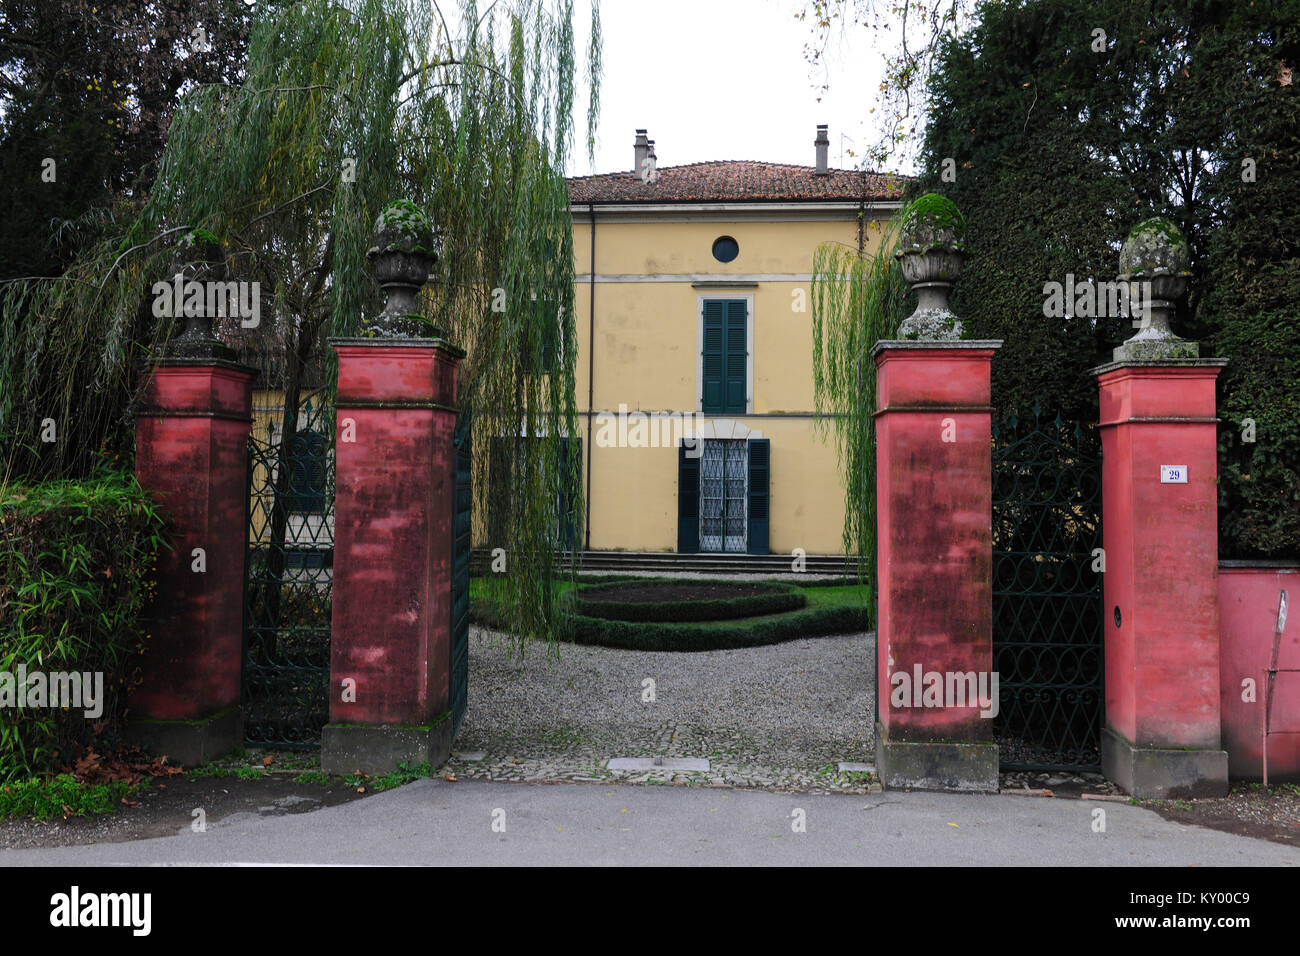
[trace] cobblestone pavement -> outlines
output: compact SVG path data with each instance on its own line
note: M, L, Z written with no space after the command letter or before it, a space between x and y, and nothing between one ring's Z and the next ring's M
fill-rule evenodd
M469 706L448 771L461 777L502 781L612 781L664 785L757 788L811 792L876 792L880 788L873 771L837 769L840 761L871 765L874 761L874 633L804 639L766 647L693 653L640 652L562 644L556 649L533 645L521 659L506 635L476 627L471 629ZM607 761L617 758L706 758L710 769L697 771L665 767L642 770L609 770Z

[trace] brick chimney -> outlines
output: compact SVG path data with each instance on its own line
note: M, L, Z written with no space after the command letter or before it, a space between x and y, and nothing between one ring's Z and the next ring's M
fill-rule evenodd
M633 173L638 176L642 173L642 162L646 157L650 149L647 133L647 129L637 129L634 147L634 158Z
M816 163L815 174L822 176L829 175L828 162L828 149L829 145L828 130L828 124L817 125L817 136L815 140L816 156Z

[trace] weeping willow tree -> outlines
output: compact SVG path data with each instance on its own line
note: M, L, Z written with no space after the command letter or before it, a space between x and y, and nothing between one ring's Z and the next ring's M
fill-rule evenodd
M893 338L908 312L909 287L894 256L902 224L911 208L905 205L887 224L871 224L876 241L874 247L860 249L838 243L824 243L814 251L812 290L813 374L818 433L824 438L833 433L840 467L845 479L844 551L855 560L859 580L868 583L868 613L875 615L876 551L876 509L874 415L876 408L876 374L870 351L877 341Z
M564 455L563 437L576 429L572 238L563 170L572 147L577 75L572 0L499 0L482 10L471 0L454 9L430 0L310 0L271 9L253 26L244 83L191 85L174 116L154 187L140 209L118 209L115 234L87 248L59 279L7 283L0 291L0 434L4 439L6 473L31 478L85 474L102 450L129 457L134 416L156 354L169 352L175 322L154 314L152 289L205 249L219 260L226 279L260 285L259 326L245 329L238 317L217 320L216 333L285 390L282 450L298 430L299 399L312 378L333 382L329 336L355 336L379 309L379 291L364 265L377 217L390 200L408 198L432 217L441 235L438 262L423 299L429 329L468 351L460 381L460 405L473 421L475 470L486 471L488 436L529 436L507 445L514 475L502 542L510 559L502 595L508 623L522 637L553 637L554 529L562 519L563 489L580 489L577 457ZM593 152L600 72L599 5L593 4L590 45L585 56L588 154Z

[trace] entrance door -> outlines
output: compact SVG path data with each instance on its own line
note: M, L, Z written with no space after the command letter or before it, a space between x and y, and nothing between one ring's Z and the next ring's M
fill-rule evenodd
M700 482L700 550L704 552L745 553L747 545L747 510L748 441L742 440L704 440L701 457Z

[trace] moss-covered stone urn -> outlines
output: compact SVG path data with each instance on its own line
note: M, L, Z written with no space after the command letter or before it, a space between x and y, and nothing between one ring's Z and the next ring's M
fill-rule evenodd
M172 303L173 308L180 307L177 318L183 320L182 331L164 346L165 355L172 358L200 359L205 358L233 360L236 353L217 339L213 329L215 316L207 310L207 294L203 296L204 306L193 308L186 292L188 282L197 282L205 286L212 282L226 283L231 279L230 270L222 245L215 235L203 228L183 233L176 246L168 281L174 284L179 280L180 300Z
M917 294L917 306L914 312L900 324L899 339L932 340L961 339L963 323L948 307L949 295L961 272L967 254L964 239L966 224L963 216L952 201L936 194L926 194L912 202L905 213L900 228L899 244L895 253L905 278Z
M1186 292L1190 275L1190 247L1178 226L1164 217L1153 217L1140 222L1131 230L1120 250L1118 280L1129 285L1129 300L1138 332L1114 350L1114 361L1198 358L1199 350L1196 342L1180 338L1169 327L1178 301Z
M373 336L418 337L436 335L436 330L419 313L418 294L438 260L439 233L434 223L411 201L403 199L388 204L377 219L373 244L367 252L368 263L385 296L385 303L381 313L365 323L365 334Z

